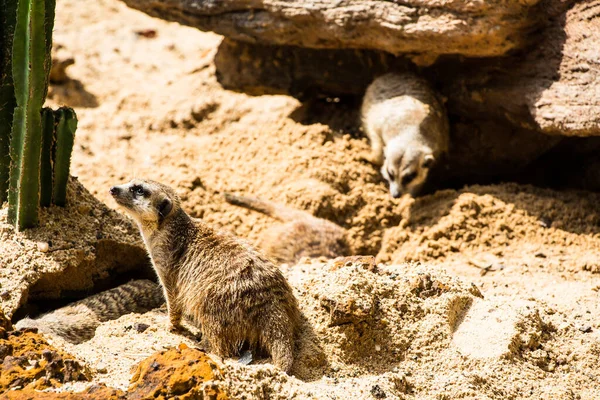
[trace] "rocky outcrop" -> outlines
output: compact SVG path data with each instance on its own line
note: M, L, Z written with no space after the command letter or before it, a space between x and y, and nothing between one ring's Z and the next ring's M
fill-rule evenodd
M267 94L290 94L299 98L310 97L315 92L339 95L361 95L375 76L391 69L409 68L409 61L385 53L363 50L332 49L328 50L303 48L299 47L256 44L225 38L221 44L215 58L218 79L225 88L242 91L256 95Z
M40 390L50 387L56 387L66 382L75 381L89 381L91 377L90 371L72 356L62 352L50 345L39 335L33 330L15 331L7 332L3 330L0 333L0 374L0 393L13 389L20 389L24 388Z
M6 208L0 210L0 308L10 319L19 307L32 300L71 299L78 297L76 292L104 289L118 282L118 276L126 273L140 275L150 271L149 262L137 230L131 222L93 197L74 177L68 184L68 204L66 208L56 207L41 210L40 227L17 233L6 220ZM38 310L29 307L23 314L35 314Z
M124 0L128 5L158 17L217 32L226 36L215 59L219 80L225 87L257 94L272 93L287 93L300 97L318 92L334 95L361 94L373 77L385 71L410 67L408 59L421 66L431 66L422 72L434 82L448 99L448 110L459 118L476 119L475 125L508 123L521 130L566 136L600 136L600 52L596 45L600 40L600 0L577 2L573 0L458 2L409 1L401 3L385 1L340 1L299 0L285 2L240 0L227 2L164 0L158 1ZM544 143L539 154L551 147ZM540 154L525 159L525 165ZM469 58L446 57L461 55Z
M452 68L457 74L444 74L444 93L452 100L450 104L456 113L464 115L485 115L509 120L523 128L539 130L545 133L572 136L600 136L600 41L600 0L581 1L566 11L560 12L551 18L548 28L544 31L540 42L528 51L493 62L480 61L456 65ZM556 2L559 7L564 3Z
M125 400L126 398L123 391L114 388L108 387L102 384L97 385L93 385L81 392L74 393L70 392L42 392L27 388L22 390L10 391L4 394L3 399L10 400L29 400L33 399L40 400L95 400L99 399L108 400Z
M212 381L221 375L220 370L216 363L209 358L204 352L190 348L183 344L177 349L170 349L156 354L146 359L139 364L131 380L131 385L128 390L127 398L133 400L137 399L158 398L203 399L225 400L229 397Z
M376 0L351 1L307 0L280 1L268 0L240 0L221 2L202 0L183 1L179 0L124 0L126 4L154 16L218 33L231 38L247 42L329 49L347 48L379 50L394 54L413 53L432 58L442 54L460 54L472 57L498 56L525 44L530 30L536 27L543 17L539 12L538 0L495 0L475 2L422 0L410 0L399 2Z

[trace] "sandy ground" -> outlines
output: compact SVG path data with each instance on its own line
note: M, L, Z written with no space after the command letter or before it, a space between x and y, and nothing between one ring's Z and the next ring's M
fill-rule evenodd
M599 337L600 243L599 195L586 192L560 192L513 184L468 187L461 190L445 190L417 199L391 199L376 169L361 159L370 147L358 128L353 105L324 101L304 105L287 96L252 96L223 90L218 83L212 61L221 37L148 17L114 0L59 0L54 38L76 61L67 71L71 81L50 87L48 103L73 105L80 119L71 171L90 191L113 208L107 188L136 176L154 179L175 186L190 214L254 241L274 220L227 204L221 196L224 191L258 195L308 211L346 227L354 253L376 256L381 265L373 272L354 266L337 269L322 261L282 267L294 287L307 320L294 378L263 364L244 366L228 361L222 383L235 398L492 398L594 399L600 397ZM128 315L99 327L95 338L78 346L62 343L67 350L101 371L94 379L125 389L134 365L158 349L192 341L166 332L166 314L160 310L143 315ZM138 321L152 326L144 334L128 328ZM340 316L333 311L349 301L356 306Z

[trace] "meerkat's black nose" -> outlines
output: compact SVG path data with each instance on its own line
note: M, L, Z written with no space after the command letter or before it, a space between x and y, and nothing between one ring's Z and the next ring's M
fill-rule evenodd
M109 191L111 195L113 195L114 196L119 194L120 193L120 189L118 187L114 186L112 187L111 187Z

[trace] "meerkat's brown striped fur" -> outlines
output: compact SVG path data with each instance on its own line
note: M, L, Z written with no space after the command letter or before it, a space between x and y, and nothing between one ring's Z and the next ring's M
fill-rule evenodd
M70 342L76 344L84 342L94 337L96 329L102 322L113 320L130 313L142 313L161 306L165 302L160 285L148 280L135 280L128 283L106 291L101 292L43 315L37 319L25 318L20 320L15 324L16 329L27 328L36 328L42 333L61 337Z
M295 336L300 322L300 312L291 288L278 268L265 257L245 242L229 233L216 230L200 220L191 219L181 207L179 197L171 188L154 181L135 179L129 183L111 188L111 193L115 199L132 217L138 224L155 268L165 292L171 325L175 329L179 329L183 314L189 316L199 327L215 353L225 357L237 356L245 343L254 349L262 348L270 353L276 366L287 372L292 368Z

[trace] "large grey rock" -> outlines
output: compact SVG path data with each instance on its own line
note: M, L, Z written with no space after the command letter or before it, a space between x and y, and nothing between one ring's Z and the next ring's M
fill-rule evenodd
M380 50L394 54L411 53L425 56L429 61L442 54L460 54L473 57L485 57L502 55L527 43L528 33L543 20L543 13L539 12L545 2L537 0L446 1L428 0L387 1L381 0L289 0L285 1L267 0L236 0L224 1L202 0L122 0L130 6L157 17L212 31L237 40L256 43L332 49L344 48Z

